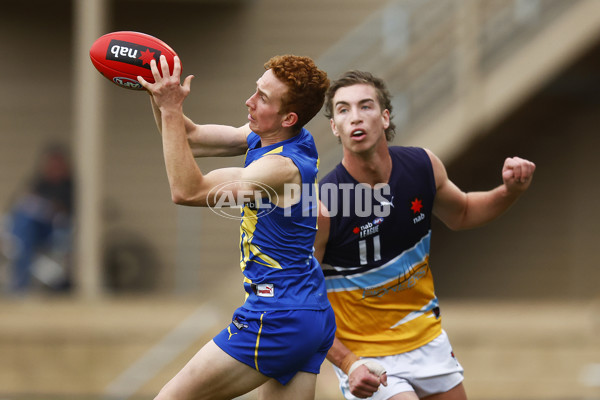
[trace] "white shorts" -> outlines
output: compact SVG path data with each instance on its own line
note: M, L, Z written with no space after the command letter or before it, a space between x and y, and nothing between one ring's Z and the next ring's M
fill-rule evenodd
M364 359L372 359L383 365L387 372L387 386L380 385L379 390L369 399L376 400L385 400L399 393L411 391L415 392L419 398L445 392L455 387L463 381L463 368L454 356L447 334L443 331L440 335L430 342L412 351L395 355L380 357L360 357ZM340 382L340 387L345 398L351 400L358 400L350 392L347 375L338 368L333 366Z

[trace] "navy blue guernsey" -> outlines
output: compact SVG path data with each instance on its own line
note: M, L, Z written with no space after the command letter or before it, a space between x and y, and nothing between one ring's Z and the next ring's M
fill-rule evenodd
M381 356L412 350L435 338L441 331L441 324L436 315L438 302L433 289L433 281L429 267L429 251L432 211L436 190L431 160L424 149L413 147L389 147L392 169L389 183L372 187L358 184L341 163L320 181L320 198L330 212L330 233L323 260L323 265L329 299L336 313L337 335L343 343L359 356Z

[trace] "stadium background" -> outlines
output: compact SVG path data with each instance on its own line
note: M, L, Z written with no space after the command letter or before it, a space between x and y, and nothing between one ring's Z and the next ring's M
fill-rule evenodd
M0 297L0 398L149 398L229 319L232 309L242 301L237 249L238 225L203 209L184 208L171 204L160 146L146 94L120 89L99 76L86 56L93 39L108 31L137 30L157 36L171 45L183 59L184 73L196 75L185 111L194 121L240 125L246 122L245 100L252 92L266 60L274 54L292 53L312 56L333 78L348 68L366 69L386 79L393 93L398 135L393 143L429 147L445 161L451 178L464 190L484 190L499 184L501 164L506 156L519 155L538 164L533 186L510 212L491 225L474 231L452 232L439 224L434 225L431 260L447 332L466 371L466 388L471 399L600 399L600 294L598 181L597 159L600 94L600 2L596 0L400 0L396 1L316 0L288 1L266 0L105 0L4 1L0 13L0 39L3 58L0 79L0 203L5 213L10 199L31 173L38 151L51 140L68 143L74 155L78 180L78 219L73 293L58 295L40 286L27 298ZM320 151L322 172L338 163L341 153L324 117L318 116L309 125ZM325 363L319 381L317 399L340 399L330 366ZM239 160L206 159L198 162L206 169L235 164Z

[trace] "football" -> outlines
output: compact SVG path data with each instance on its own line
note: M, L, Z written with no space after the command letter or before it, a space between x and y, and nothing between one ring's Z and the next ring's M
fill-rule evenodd
M165 55L171 72L173 68L173 60L176 55L175 51L160 39L144 33L129 31L119 31L106 34L97 39L90 48L90 59L95 68L105 77L120 87L136 90L144 90L143 86L137 80L137 76L142 76L146 81L154 83L154 78L151 72L150 63L153 58L158 64L160 55Z

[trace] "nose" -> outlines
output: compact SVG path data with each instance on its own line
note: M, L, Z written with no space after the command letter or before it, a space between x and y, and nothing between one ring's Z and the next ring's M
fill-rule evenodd
M254 108L254 100L257 95L257 93L255 93L247 99L245 103L246 106L250 108Z
M355 124L358 123L362 121L362 117L359 112L360 110L354 107L353 107L350 112L351 114L351 123Z

